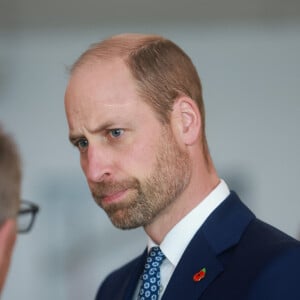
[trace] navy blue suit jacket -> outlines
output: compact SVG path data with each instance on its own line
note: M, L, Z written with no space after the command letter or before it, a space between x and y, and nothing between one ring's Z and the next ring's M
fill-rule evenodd
M195 235L185 251L170 280L161 300L175 300L179 299L192 300L196 299L207 300L232 300L236 299L257 300L281 300L285 299L294 300L300 300L300 242L292 238L271 226L257 219L251 211L241 202L234 192L211 214ZM95 300L131 300L144 266L146 255L146 249L143 254L119 269L110 274L101 285ZM201 280L196 283L193 279L193 275L205 267L207 275Z

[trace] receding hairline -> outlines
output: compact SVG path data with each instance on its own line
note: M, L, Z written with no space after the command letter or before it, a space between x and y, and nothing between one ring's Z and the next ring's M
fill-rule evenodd
M91 44L89 48L81 55L69 69L71 75L76 69L77 69L86 64L93 63L101 59L106 60L117 59L119 58L125 62L127 58L138 50L151 44L156 42L169 41L169 40L159 35L151 34L129 33L122 33L124 34L113 35L99 42Z

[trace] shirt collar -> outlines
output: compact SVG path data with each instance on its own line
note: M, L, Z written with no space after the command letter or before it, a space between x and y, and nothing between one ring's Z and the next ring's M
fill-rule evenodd
M166 257L171 263L175 267L176 267L183 253L195 234L215 208L221 204L228 196L231 193L226 183L221 178L220 182L214 190L208 195L192 210L171 229L165 237L160 246L161 250L162 250ZM158 246L150 239L152 238L148 237L148 250L154 246Z

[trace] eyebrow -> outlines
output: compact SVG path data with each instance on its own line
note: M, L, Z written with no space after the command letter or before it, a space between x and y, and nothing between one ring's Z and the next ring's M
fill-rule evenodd
M69 134L69 140L71 143L72 144L76 143L74 142L77 141L79 139L85 137L83 135Z
M113 127L114 127L115 122L109 121L108 121L91 130L88 131L93 134L94 134L98 132L101 132L108 128ZM74 143L74 142L81 138L82 138L86 137L82 134L74 134L70 133L69 136L69 140L73 145Z

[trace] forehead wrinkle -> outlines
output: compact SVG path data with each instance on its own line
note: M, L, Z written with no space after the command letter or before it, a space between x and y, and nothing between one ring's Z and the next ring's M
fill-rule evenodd
M130 105L130 103L126 103L122 102L123 103L103 103L103 105L110 108L110 107L114 108L115 107L125 107Z

